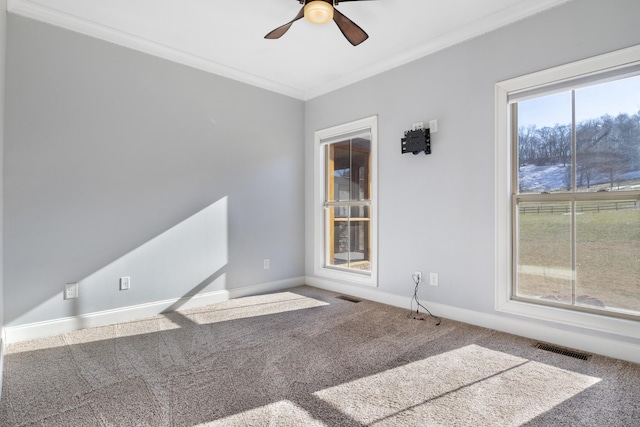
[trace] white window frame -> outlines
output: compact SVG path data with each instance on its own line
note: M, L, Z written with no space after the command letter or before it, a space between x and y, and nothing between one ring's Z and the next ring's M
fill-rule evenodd
M373 286L378 286L378 228L377 224L378 202L378 172L377 168L378 136L377 116L369 117L314 132L314 275L322 277L358 284ZM324 147L327 140L338 138L342 135L352 134L359 131L371 131L371 152L370 156L371 166L370 174L371 196L370 212L371 216L370 223L370 251L369 255L371 266L370 274L364 274L325 267L325 209L324 202L326 182L324 178L325 152Z
M496 238L495 271L496 284L495 293L495 309L500 312L602 332L640 339L640 328L637 321L588 313L512 300L512 232L511 199L515 191L511 186L512 149L509 135L510 111L508 99L509 94L551 86L566 81L640 64L640 45L580 61L500 82L495 85L495 152L496 156L495 179L495 218Z

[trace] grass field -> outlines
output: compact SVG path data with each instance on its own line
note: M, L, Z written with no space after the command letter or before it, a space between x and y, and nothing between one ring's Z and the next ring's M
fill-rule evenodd
M609 309L631 310L640 313L640 209L597 211L588 209L576 216L576 271L575 292L581 305L605 307ZM519 268L518 295L541 298L553 301L571 303L573 281L571 247L571 215L546 212L541 214L529 213L519 216Z

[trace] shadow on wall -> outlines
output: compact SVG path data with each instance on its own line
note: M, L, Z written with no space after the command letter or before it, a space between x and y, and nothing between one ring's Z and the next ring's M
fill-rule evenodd
M11 321L11 326L29 324L39 313L53 312L61 304L67 305L65 312L67 316L80 316L78 328L90 326L87 318L82 316L97 312L114 311L128 307L149 305L146 315L177 309L191 297L202 293L226 289L226 278L224 269L228 262L228 197L225 196L212 204L97 271L78 281L79 295L77 299L64 300L60 292ZM130 277L130 290L120 290L120 277Z

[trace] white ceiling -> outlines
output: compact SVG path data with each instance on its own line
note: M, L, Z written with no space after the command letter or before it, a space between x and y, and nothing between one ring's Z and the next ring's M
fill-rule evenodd
M296 22L283 37L277 40L263 39L269 31L293 19L302 6L296 0L8 0L8 11L102 39L304 100L312 98L371 76L571 0L379 0L342 2L336 7L369 34L369 39L355 48L346 40L334 23L319 26L308 23L303 19Z

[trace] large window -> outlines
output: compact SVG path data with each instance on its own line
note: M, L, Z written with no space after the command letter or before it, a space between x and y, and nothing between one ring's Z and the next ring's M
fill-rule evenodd
M525 300L611 314L638 316L640 312L640 168L640 75L624 76L615 76L582 84L578 81L570 88L549 94L536 94L530 98L526 96L514 96L510 104L512 112L511 141L514 153L512 171L516 191L513 198L514 234L514 264L513 297Z
M498 162L508 171L497 175L499 216L498 233L509 238L497 256L506 256L508 263L498 262L499 270L498 309L508 307L510 302L537 305L555 310L562 309L588 316L593 314L640 321L640 49L634 48L497 84L497 116ZM563 320L558 312L523 309L523 313L546 319ZM570 323L586 325L585 318L566 316ZM506 311L519 312L512 304ZM614 330L615 326L600 328L595 329Z
M317 155L316 184L317 203L316 210L316 274L345 279L361 283L376 284L376 230L375 222L376 206L375 176L376 164L376 118L374 117L316 132L316 151Z

